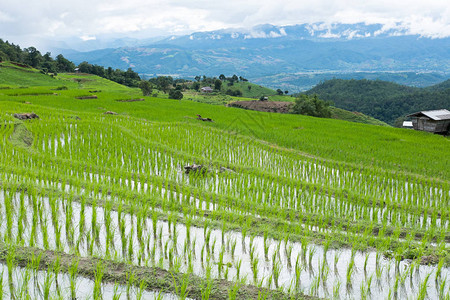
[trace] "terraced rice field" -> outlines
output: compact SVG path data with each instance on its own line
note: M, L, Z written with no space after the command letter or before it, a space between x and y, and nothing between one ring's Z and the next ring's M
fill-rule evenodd
M0 289L4 298L42 297L67 298L143 298L241 299L252 298L269 299L314 297L338 299L448 299L450 295L449 243L450 239L450 185L448 178L386 168L369 163L363 164L326 158L270 143L265 140L189 120L165 121L135 117L130 111L128 115L105 115L93 112L45 107L41 103L56 101L50 98L61 96L44 95L40 105L31 106L41 119L21 121L13 118L13 112L29 109L28 105L10 101L6 95L0 103L0 230L1 242ZM184 167L193 164L204 165L204 171L185 173ZM119 104L113 105L144 105L138 102ZM67 93L72 99L75 92L70 89Z

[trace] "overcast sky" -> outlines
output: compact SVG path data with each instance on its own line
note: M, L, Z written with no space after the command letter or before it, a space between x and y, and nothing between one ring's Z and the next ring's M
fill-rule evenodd
M0 11L0 38L7 39L24 47L32 45L40 40L62 40L69 37L87 40L107 36L126 36L144 38L176 34L186 34L198 31L206 31L227 28L248 28L261 24L288 25L319 22L355 23L360 22L386 24L390 26L399 22L411 32L433 37L450 37L450 0L344 0L340 1L318 0L313 1L293 0L231 0L223 1L201 0L171 0L165 1L141 0L1 0Z

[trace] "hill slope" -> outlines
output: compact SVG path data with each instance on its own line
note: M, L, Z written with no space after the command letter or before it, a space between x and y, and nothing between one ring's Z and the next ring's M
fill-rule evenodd
M426 88L416 88L399 85L394 83L377 80L373 81L365 80L353 80L333 79L322 83L304 93L309 95L316 94L322 99L333 102L336 107L342 108L347 110L358 111L391 124L398 118L417 111L424 110L441 109L450 107L450 89L445 88L448 83L443 83L434 87Z
M8 108L4 112L14 113L21 112L13 109L17 103L29 102L32 104L20 108L36 112L45 108L69 110L74 114L83 112L97 114L112 111L125 116L163 122L178 122L197 123L194 117L198 114L214 119L213 123L203 125L221 130L234 131L244 135L315 156L355 164L369 164L392 170L402 170L419 174L429 174L442 178L450 178L450 170L442 168L442 164L450 164L450 155L442 155L449 151L448 142L444 138L421 132L353 123L329 119L321 119L299 115L264 113L192 102L146 97L140 102L117 102L122 99L142 98L140 90L123 86L118 90L112 89L103 83L95 93L98 99L81 100L75 97L93 94L96 82L108 82L104 79L93 75L76 75L84 78L86 82L91 82L88 88L82 85L59 91L55 94L53 89L64 83L74 83L70 75L62 75L60 80L54 80L51 86L30 88L25 94L33 94L33 90L38 91L41 95L27 96L19 89L0 90L0 101ZM40 74L24 72L25 80L31 80ZM432 151L427 145L434 145ZM2 78L6 83L8 78ZM18 93L13 97L8 95ZM114 87L119 85L111 83Z

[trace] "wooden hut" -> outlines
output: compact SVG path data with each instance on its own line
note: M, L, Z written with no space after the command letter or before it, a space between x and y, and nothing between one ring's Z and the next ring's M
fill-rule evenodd
M213 91L214 90L210 87L208 86L206 87L202 87L201 90L202 93L212 93Z
M442 110L423 111L408 115L407 117L410 117L412 121L413 127L416 130L431 132L432 133L445 134L449 131L450 123L450 111L444 109L440 109Z

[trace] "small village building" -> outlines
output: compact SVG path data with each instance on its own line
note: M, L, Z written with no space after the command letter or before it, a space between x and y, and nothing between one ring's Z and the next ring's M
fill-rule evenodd
M202 87L201 90L202 93L209 93L213 92L213 89L211 87L207 86L208 87Z
M423 111L417 112L413 114L408 115L407 117L411 118L413 127L416 130L424 131L428 132L441 134L445 134L449 131L450 123L450 111L444 109L439 110Z

